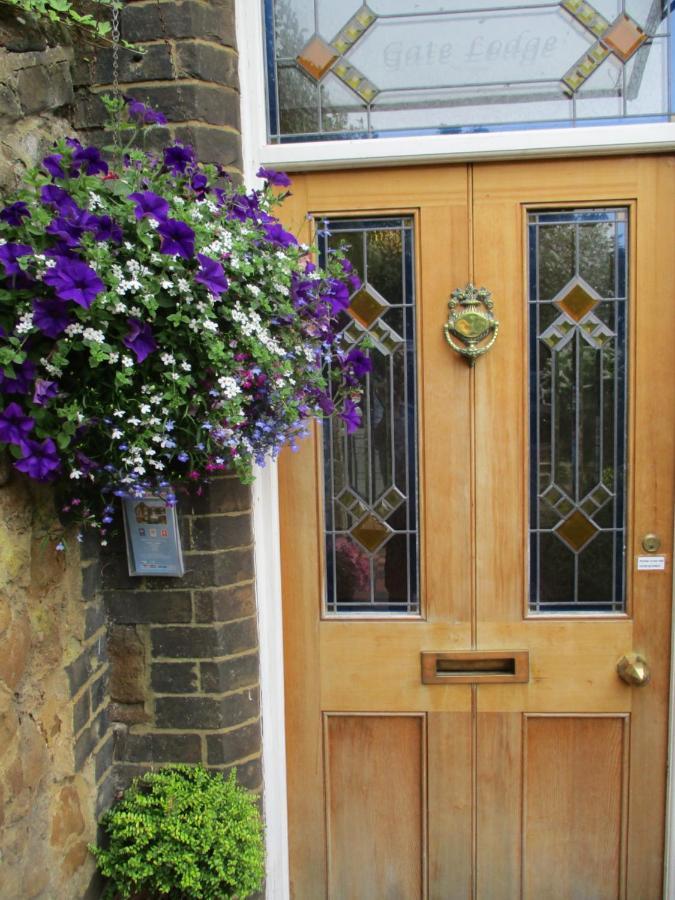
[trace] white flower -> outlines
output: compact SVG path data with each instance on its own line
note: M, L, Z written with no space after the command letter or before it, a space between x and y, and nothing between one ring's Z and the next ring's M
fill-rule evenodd
M175 362L175 357L171 354L165 351L160 357L162 362L166 365L173 365Z
M130 357L126 355L122 357L122 364L125 368L129 368L133 367L134 363L133 359Z
M190 372L192 368L190 364L184 361L181 363L181 367L183 371Z
M128 241L125 241L124 244L125 249L132 251L134 250L134 246Z
M86 328L83 332L83 339L88 340L95 343L103 343L105 340L105 336L102 331L96 329L90 328Z
M70 476L71 479L80 479L82 476L82 472L79 470L75 469L71 471Z
M25 312L21 317L15 328L16 333L20 334L24 334L31 330L33 326L33 316L32 312Z
M83 326L78 323L72 323L66 327L65 332L67 336L72 337L83 332Z
M123 436L123 432L119 429L115 428L112 432L112 435L111 435L113 439L118 440L122 438Z
M134 416L128 419L128 424L132 425L133 426L137 426L141 424L141 420ZM135 449L131 451L137 453L138 453L138 449Z
M224 395L228 399L232 399L241 393L241 389L234 378L229 376L223 376L218 379L218 383Z
M145 415L151 412L151 407L149 404L145 403L140 406L140 412Z
M115 410L112 415L118 418L122 417L125 415L124 411L120 410Z

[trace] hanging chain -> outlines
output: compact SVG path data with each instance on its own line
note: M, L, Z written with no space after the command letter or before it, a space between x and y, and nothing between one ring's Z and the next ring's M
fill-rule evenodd
M120 24L120 8L118 0L113 0L112 9L112 28L111 32L112 44L112 65L113 87L113 99L118 102L120 98L119 73ZM120 121L121 109L117 109L114 116L113 123L113 140L116 148L119 150L121 146L120 131Z
M188 116L183 94L178 63L176 46L175 41L169 41L167 25L161 0L156 0L156 4L160 23L163 41L166 47L171 67L172 78L175 84L178 107L188 121ZM194 143L194 135L191 124L187 124L186 128L188 139Z

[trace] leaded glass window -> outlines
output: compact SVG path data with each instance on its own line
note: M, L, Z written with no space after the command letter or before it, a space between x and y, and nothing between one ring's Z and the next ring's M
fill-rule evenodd
M348 311L343 314L340 331L347 346L367 333L372 344L370 355L373 365L365 386L362 427L349 436L338 416L323 422L326 549L326 613L411 614L419 613L418 560L416 382L412 220L406 217L331 221L319 234L322 252L346 242L349 258L363 278L363 286L353 294Z
M627 209L583 209L529 214L530 292L530 609L536 613L621 612L625 610L626 522L627 312Z
M424 133L451 133L538 125L559 126L624 121L666 121L673 110L670 33L673 15L669 0L528 0L467 3L461 0L264 0L268 81L269 138L272 142Z

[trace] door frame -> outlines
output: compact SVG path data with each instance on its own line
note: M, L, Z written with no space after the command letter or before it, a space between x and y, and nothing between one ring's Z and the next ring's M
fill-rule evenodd
M256 185L255 173L261 165L305 172L321 167L359 169L368 166L469 161L559 157L661 152L675 149L675 123L609 126L464 135L330 142L273 146L266 144L265 114L260 99L265 96L265 74L263 30L260 4L249 0L234 0L240 77L244 184ZM261 710L263 741L264 808L266 821L266 896L272 900L288 900L289 882L282 610L279 532L278 480L276 468L271 464L257 471L253 490L256 588L260 657ZM666 803L666 831L664 873L664 898L675 898L675 666L671 667L669 706L670 717L668 756L669 772ZM675 615L670 639L675 660ZM672 603L675 607L675 569L673 565Z

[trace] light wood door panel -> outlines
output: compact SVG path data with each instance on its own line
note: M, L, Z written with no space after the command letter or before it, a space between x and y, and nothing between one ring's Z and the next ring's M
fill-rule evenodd
M671 348L675 347L673 224L675 162L666 156L426 167L297 175L285 217L289 227L306 226L307 211L318 217L410 215L414 222L417 319L421 612L419 617L363 620L323 616L322 450L318 425L296 455L281 455L280 473L291 889L296 900L399 897L462 898L620 898L658 900L662 894L671 594L670 557L665 572L635 572L643 534L658 532L664 548L672 547L673 453L675 398ZM528 613L528 426L527 211L586 207L623 207L629 210L628 608L626 614L537 616ZM492 289L501 330L494 348L471 368L448 348L442 336L449 292L471 280ZM531 676L526 684L422 684L420 653L469 650L527 650ZM633 649L648 657L653 681L642 689L628 687L616 676L616 660Z

